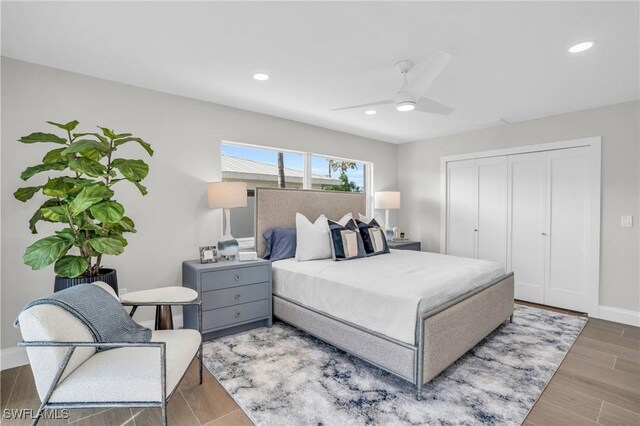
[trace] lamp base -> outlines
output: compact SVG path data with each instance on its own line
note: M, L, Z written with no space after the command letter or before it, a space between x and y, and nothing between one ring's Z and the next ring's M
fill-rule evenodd
M238 255L239 249L239 242L235 238L230 235L223 235L219 240L217 244L218 254L222 257L226 259L231 259Z

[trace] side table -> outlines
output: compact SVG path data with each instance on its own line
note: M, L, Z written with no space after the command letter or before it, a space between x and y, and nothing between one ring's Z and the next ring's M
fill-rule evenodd
M156 306L155 330L166 330L173 329L173 322L171 305L187 304L198 300L198 293L191 289L180 286L171 286L146 290L136 291L124 294L120 297L121 301L124 306L133 306L129 316L133 316L139 306Z

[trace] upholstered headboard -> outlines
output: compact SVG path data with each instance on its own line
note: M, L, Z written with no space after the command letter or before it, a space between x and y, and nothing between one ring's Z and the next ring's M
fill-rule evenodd
M328 218L338 220L347 213L352 213L357 219L358 213L366 214L366 196L362 193L340 192L313 190L279 189L271 188L257 188L255 193L256 225L256 249L258 257L262 257L265 251L265 242L263 234L268 229L277 227L282 228L295 228L295 218L296 212L300 212L313 222L322 214L325 214Z

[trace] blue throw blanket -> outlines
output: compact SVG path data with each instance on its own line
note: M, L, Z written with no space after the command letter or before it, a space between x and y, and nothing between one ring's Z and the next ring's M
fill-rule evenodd
M35 300L25 306L24 311L36 305L48 304L59 306L76 317L85 324L92 334L95 341L101 343L124 342L148 342L151 338L152 331L136 323L128 314L120 302L105 290L94 284L80 284ZM107 348L98 348L98 351L109 349ZM14 325L19 326L17 318Z

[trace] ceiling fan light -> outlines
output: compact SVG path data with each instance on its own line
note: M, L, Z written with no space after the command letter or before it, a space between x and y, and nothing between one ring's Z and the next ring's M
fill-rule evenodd
M368 110L364 112L366 113L364 114L369 115L374 115L378 112L375 110Z
M403 112L406 112L411 111L415 109L415 102L411 101L405 101L403 102L399 102L395 104L397 111Z

